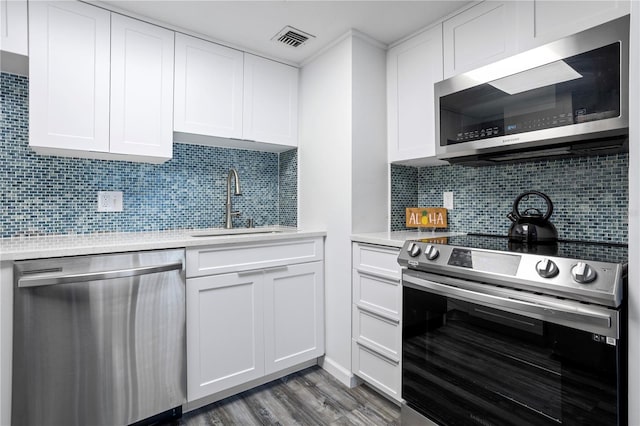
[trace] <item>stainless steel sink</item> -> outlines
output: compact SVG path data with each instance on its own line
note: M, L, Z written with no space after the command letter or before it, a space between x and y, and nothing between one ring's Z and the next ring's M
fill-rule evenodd
M234 229L227 229L204 231L191 234L191 237L210 237L223 236L236 235L259 234L276 234L285 232L285 230L264 229L256 228L238 228Z

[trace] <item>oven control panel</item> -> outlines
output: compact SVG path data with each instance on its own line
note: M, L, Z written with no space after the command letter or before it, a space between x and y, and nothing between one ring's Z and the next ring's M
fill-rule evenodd
M622 297L623 268L621 264L591 261L584 261L538 254L501 251L461 247L425 240L406 242L398 257L398 264L407 268L442 275L537 292L616 307L621 303Z

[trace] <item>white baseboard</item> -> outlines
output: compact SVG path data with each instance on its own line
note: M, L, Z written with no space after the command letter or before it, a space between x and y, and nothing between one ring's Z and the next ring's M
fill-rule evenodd
M361 383L357 377L353 375L351 371L329 358L325 357L321 358L318 363L322 368L333 376L339 381L349 388L353 388Z
M313 359L285 369L242 384L196 400L190 401L182 405L183 414L229 397L269 382L273 381L290 374L307 368L317 364L319 359Z

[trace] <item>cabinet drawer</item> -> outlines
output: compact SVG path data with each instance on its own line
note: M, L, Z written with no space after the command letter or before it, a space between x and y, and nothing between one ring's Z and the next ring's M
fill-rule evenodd
M363 345L353 340L352 345L352 367L354 374L362 378L369 384L395 399L400 400L400 394L401 374L400 363L387 358L379 354Z
M353 246L353 267L360 271L364 271L379 275L381 275L399 280L401 279L401 268L397 261L399 250L398 248L393 248L355 243Z
M400 359L401 353L401 329L399 325L399 320L388 319L360 307L354 306L353 311L353 325L352 336L358 342L363 343L377 351L381 352L394 359Z
M364 308L383 315L390 318L399 319L401 310L401 300L402 294L400 282L395 280L381 277L364 272L353 270L353 303Z
M188 249L186 258L187 266L187 276L192 277L233 272L239 272L323 260L323 250L322 237L318 238L256 243L211 246L209 247Z

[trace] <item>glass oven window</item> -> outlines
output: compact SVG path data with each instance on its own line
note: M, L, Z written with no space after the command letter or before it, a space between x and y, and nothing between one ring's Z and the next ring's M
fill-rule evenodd
M404 287L403 325L402 396L412 408L442 425L464 425L473 424L488 425L614 425L618 423L617 374L619 347L608 343L604 337L542 321Z
M616 117L620 116L620 42L609 45L510 76L461 91L440 98L441 146L450 145L484 139Z

